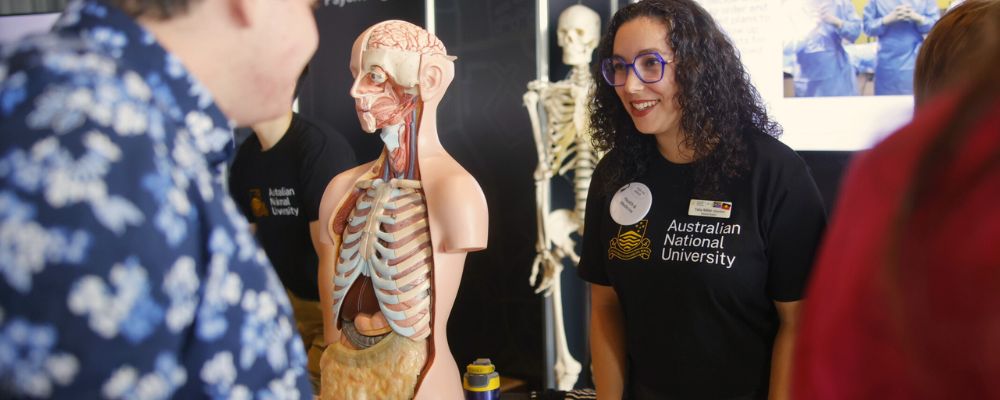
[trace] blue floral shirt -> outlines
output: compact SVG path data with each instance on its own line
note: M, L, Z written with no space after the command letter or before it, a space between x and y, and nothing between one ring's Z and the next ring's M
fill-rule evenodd
M291 399L310 398L303 345L296 332L285 292L222 184L222 166L233 151L231 126L205 89L150 34L117 9L94 0L72 2L52 33L0 48L0 397L43 397L153 399L170 398Z

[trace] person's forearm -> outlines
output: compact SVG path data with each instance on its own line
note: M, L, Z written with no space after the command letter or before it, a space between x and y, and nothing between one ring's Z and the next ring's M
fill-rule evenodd
M598 399L621 399L624 391L625 357L624 328L620 310L607 306L596 306L591 309L590 346L593 363L593 377Z
M785 400L789 399L790 393L789 389L792 358L794 351L794 345L796 333L796 329L793 325L783 324L779 329L775 339L772 354L772 359L770 379L769 400Z

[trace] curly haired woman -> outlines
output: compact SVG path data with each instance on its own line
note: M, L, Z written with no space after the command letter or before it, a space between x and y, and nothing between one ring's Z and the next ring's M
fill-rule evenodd
M733 45L706 11L690 0L647 0L626 6L615 15L597 51L600 62L593 68L598 80L591 112L595 145L608 153L596 169L588 200L579 276L591 283L591 347L595 385L599 398L662 399L756 399L779 398L787 392L787 378L799 302L826 219L820 194L803 160L775 138L781 132L777 124L769 119Z

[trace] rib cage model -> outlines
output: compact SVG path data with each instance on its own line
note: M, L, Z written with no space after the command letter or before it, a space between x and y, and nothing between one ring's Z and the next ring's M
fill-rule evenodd
M370 279L379 306L393 332L414 340L426 339L431 332L431 275L433 260L426 208L420 181L401 179L359 181L356 186L361 193L344 229L340 255L336 265L334 281L334 313L340 317L345 296L361 275Z

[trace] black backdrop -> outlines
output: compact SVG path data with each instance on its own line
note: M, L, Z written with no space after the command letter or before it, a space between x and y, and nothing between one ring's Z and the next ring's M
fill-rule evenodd
M350 71L351 46L358 35L371 25L384 20L400 19L424 26L424 1L404 0L372 0L366 1L320 0L321 7L315 12L320 40L316 54L309 64L306 76L300 81L299 94L299 112L325 122L344 136L354 148L358 162L365 162L376 159L383 145L376 134L365 134L360 127L349 92L353 80ZM330 4L323 6L324 1Z
M456 57L456 77L439 110L440 130L444 146L481 184L489 205L490 220L488 249L469 255L462 284L449 327L452 349L460 366L478 357L491 357L502 375L525 380L531 388L541 388L544 374L541 305L541 298L533 294L527 282L534 253L535 223L532 173L536 163L529 122L521 100L527 82L534 78L534 0L494 0L488 1L436 0L437 34Z
M457 301L451 316L448 331L452 351L460 368L479 357L491 357L502 376L526 381L527 389L542 389L546 384L542 300L527 283L534 254L535 230L533 172L537 161L528 118L521 99L527 83L535 78L535 0L496 0L482 1L436 0L436 31L450 53L457 56L456 76L438 111L440 137L446 149L480 182L489 204L490 221L488 249L469 255ZM321 44L300 89L300 112L329 123L351 143L361 163L376 158L383 145L377 136L362 133L348 92L352 80L349 71L350 48L356 36L369 26L385 19L402 19L424 26L424 1L406 0L363 0L323 6L316 12ZM568 268L562 276L567 333L572 354L585 365L578 386L590 388L586 331L586 285ZM813 173L828 205L833 203L842 170L851 152L801 152ZM554 37L559 13L576 0L550 0L549 15L550 80L563 79L570 70L561 64L561 51ZM553 195L555 206L571 207L572 197L569 182L557 183ZM599 12L606 27L609 11L607 0L583 0L579 2Z

